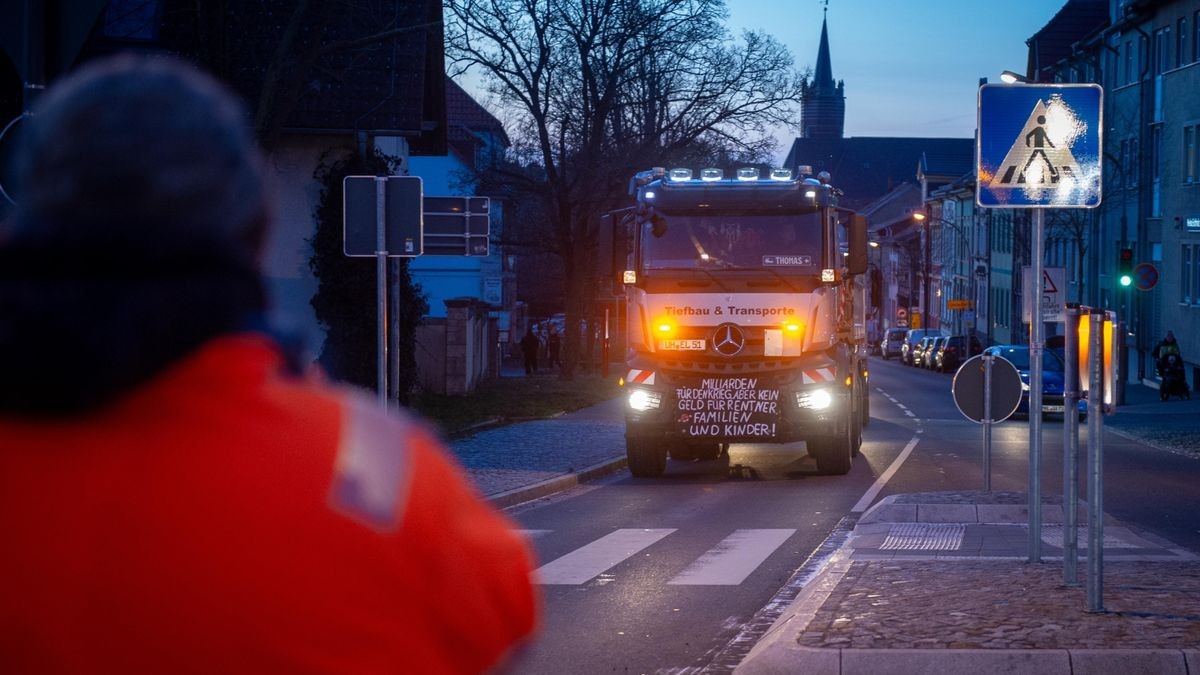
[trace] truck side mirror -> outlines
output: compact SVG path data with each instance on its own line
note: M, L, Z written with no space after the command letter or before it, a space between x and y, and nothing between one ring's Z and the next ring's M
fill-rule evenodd
M868 268L868 237L867 233L868 221L864 215L855 214L850 217L849 228L849 240L848 253L846 260L848 274L852 276L864 274Z

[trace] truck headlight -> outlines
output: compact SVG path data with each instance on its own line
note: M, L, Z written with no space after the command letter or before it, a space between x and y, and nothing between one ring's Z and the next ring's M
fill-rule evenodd
M660 408L661 402L661 395L660 393L644 389L634 389L629 393L628 403L631 409L639 412L643 412Z
M797 405L801 408L816 410L823 410L829 407L833 401L832 396L827 389L821 388L796 393Z

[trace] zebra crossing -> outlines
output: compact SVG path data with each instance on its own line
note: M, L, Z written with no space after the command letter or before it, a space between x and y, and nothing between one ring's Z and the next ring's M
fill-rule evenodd
M747 578L795 533L797 529L777 528L737 529L688 564L666 583L675 586L738 586ZM666 539L679 530L673 528L624 528L618 529L552 560L535 570L533 576L535 582L544 585L583 585L595 579L646 549ZM541 539L552 535L552 530L521 530L522 534L531 539Z

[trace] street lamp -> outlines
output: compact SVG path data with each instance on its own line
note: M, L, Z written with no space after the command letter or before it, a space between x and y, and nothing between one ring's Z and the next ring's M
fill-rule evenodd
M1028 78L1010 70L1004 70L999 77L1005 84L1024 83L1028 83L1032 82Z
M960 224L944 218L932 216L924 211L917 211L912 214L912 218L923 225L925 241L924 260L924 273L925 279L922 289L925 312L923 319L927 328L929 323L930 311L929 299L932 294L930 289L932 273L931 246L931 226L935 221L941 225L948 226L955 231L957 238L962 240L973 251L974 246L969 235ZM958 244L956 243L954 255L958 256ZM960 325L955 328L961 331L962 326ZM972 298L974 301L974 295L972 291Z

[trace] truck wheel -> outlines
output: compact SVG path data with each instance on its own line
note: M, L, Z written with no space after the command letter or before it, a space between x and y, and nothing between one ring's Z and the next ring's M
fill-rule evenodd
M851 425L847 425L846 431L833 437L818 437L807 440L808 453L815 459L819 473L830 475L844 475L850 470L852 461Z
M669 447L669 455L671 459L678 461L690 461L696 458L695 447L688 444L682 441L673 441Z
M626 437L626 450L629 469L632 475L639 477L659 477L664 473L666 466L667 453L666 449L649 438Z

